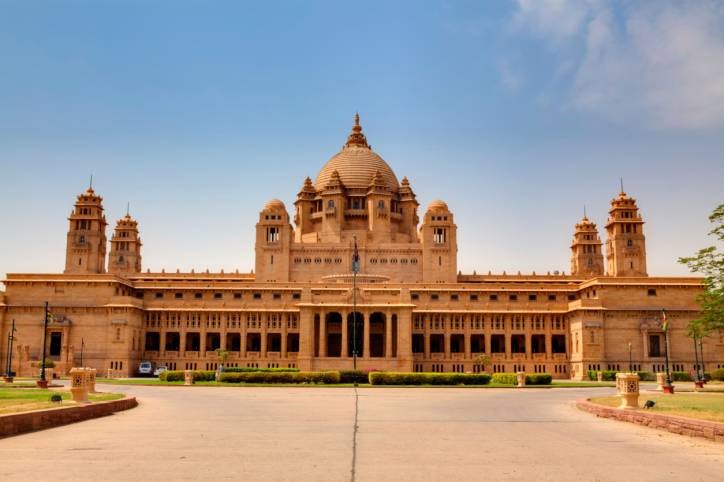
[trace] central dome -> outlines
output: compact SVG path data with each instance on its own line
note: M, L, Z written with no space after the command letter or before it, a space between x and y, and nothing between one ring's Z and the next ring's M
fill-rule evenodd
M353 128L347 142L340 152L335 155L323 166L318 175L314 186L317 191L323 190L330 180L333 172L337 171L345 187L367 189L378 170L388 188L393 192L398 192L399 186L398 180L389 165L377 154L369 146L359 123L359 116L356 114Z

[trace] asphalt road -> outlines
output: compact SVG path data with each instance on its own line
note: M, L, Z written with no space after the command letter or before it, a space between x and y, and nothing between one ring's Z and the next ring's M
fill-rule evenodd
M575 409L574 400L593 394L612 394L614 389L361 388L356 391L350 388L250 388L99 386L99 390L129 392L139 397L140 407L104 418L0 440L0 481L45 481L268 480L322 481L487 480L548 480L603 481L724 480L724 445L598 418Z

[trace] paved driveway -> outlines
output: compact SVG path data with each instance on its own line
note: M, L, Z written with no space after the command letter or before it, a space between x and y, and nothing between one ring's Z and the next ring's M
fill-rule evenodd
M0 440L0 481L121 480L139 482L150 480L303 480L315 481L454 480L624 480L724 480L724 445L593 417L574 408L573 400L592 394L612 394L613 389L360 388L357 393L352 388L313 388L121 387L100 386L101 390L125 391L139 397L140 407L104 418ZM359 427L355 436L355 416Z

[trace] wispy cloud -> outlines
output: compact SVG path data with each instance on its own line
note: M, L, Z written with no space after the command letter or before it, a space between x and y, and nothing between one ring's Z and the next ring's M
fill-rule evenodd
M564 100L578 109L600 115L622 124L634 124L663 129L687 129L710 128L724 125L724 3L711 1L697 1L645 2L620 4L609 1L549 0L519 0L512 22L518 34L525 32L542 39L553 49L570 52L577 46L580 50L573 67L562 69L570 75ZM572 62L565 54L560 62ZM560 64L555 70L561 72Z

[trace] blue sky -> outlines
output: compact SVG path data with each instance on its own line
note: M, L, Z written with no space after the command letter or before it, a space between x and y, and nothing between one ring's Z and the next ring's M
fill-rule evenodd
M623 176L626 191L637 198L645 219L650 274L687 274L675 259L709 244L707 216L724 196L724 2L497 1L493 2L361 2L103 1L0 1L0 203L3 229L0 238L0 272L58 272L63 269L67 218L76 195L86 188L91 172L112 228L129 203L142 231L144 270L253 269L254 224L266 199L281 198L290 208L305 176L315 177L320 167L342 146L357 110L370 143L400 177L407 176L423 207L436 197L447 201L458 223L459 267L465 272L569 271L569 239L585 205L602 232L608 206Z

